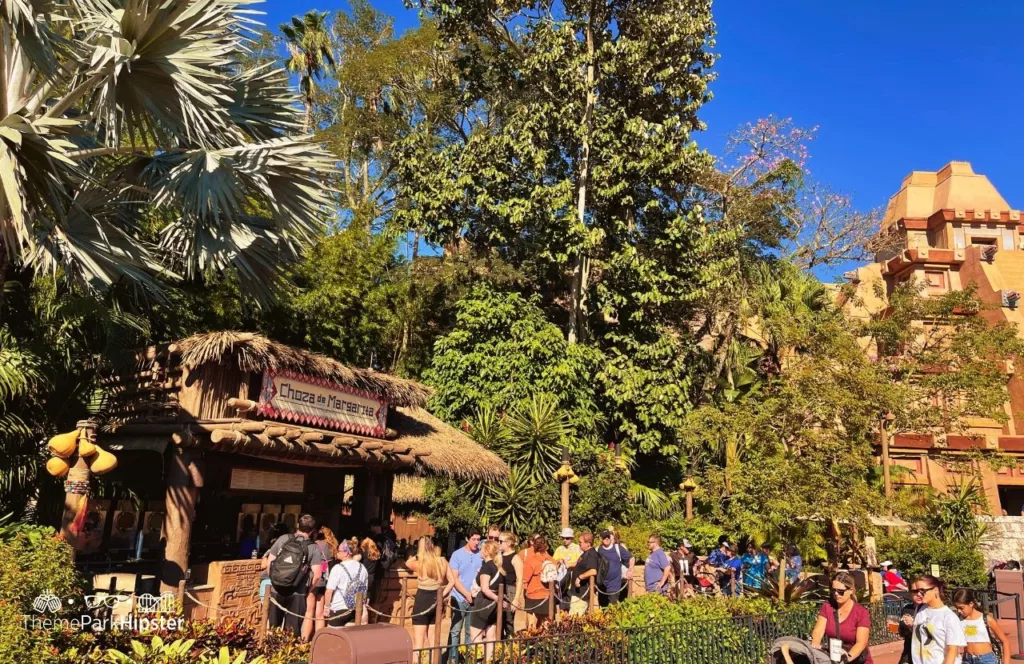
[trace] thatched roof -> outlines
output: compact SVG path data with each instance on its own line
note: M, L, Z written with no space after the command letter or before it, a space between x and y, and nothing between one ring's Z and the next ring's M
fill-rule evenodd
M431 390L420 383L371 370L350 367L326 356L281 344L258 334L234 331L220 331L194 335L174 344L180 354L182 364L192 370L205 364L233 362L243 371L257 373L266 370L286 370L336 382L342 385L383 395L392 406L425 406Z
M404 475L395 477L392 493L392 501L396 504L411 504L422 503L425 499L426 479L422 477Z
M416 440L416 448L430 451L430 455L419 460L428 472L458 479L476 479L487 480L504 478L508 473L508 466L500 458L471 439L467 435L420 408L409 407L396 409L389 414L388 425L399 433L399 440Z

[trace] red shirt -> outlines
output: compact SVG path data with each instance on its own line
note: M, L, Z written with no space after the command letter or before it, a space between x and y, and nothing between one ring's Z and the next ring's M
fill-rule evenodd
M843 645L843 649L849 652L856 643L856 632L859 627L870 629L870 615L867 608L855 602L849 615L839 625L839 637ZM828 640L836 638L836 609L829 601L822 605L818 615L826 619L826 630L821 644L827 649ZM870 652L866 649L866 655L865 664L873 664Z

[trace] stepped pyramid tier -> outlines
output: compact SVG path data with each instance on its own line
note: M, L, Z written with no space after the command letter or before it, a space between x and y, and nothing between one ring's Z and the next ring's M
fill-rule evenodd
M978 314L993 322L1005 321L1015 324L1023 335L1024 251L1020 231L1021 211L1011 206L986 176L975 172L969 162L952 161L936 171L914 171L905 177L898 191L890 198L882 223L875 261L843 275L854 286L855 298L837 288L838 303L850 317L865 319L888 308L887 297L898 285L912 281L922 284L927 297L973 286L987 308ZM963 479L939 461L942 455L979 449L996 450L1016 456L1024 455L1024 384L1011 362L1007 362L1009 399L1004 408L1009 419L1005 424L992 419L976 418L968 431L939 436L932 432L894 436L890 462L910 471L899 475L901 483L929 485L941 491ZM1020 533L1007 531L1001 523L992 527L1002 536L1019 538L1024 544L1024 472L1008 468L997 472L984 469L983 483L992 516L1008 515ZM865 339L864 351L873 357L878 351Z

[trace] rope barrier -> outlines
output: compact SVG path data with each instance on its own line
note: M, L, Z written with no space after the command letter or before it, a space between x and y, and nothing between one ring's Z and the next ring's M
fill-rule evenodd
M211 606L200 601L190 593L186 589L183 594L186 596L199 606L209 609Z

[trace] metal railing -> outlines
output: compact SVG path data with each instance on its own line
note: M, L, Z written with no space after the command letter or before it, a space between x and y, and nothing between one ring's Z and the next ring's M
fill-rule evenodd
M809 638L819 611L819 605L805 605L757 617L743 616L714 620L699 620L626 629L601 629L585 624L565 623L564 632L529 638L513 638L502 641L482 642L469 645L429 647L415 651L414 662L421 664L455 663L534 664L765 664L773 641L782 636ZM872 646L901 638L889 626L893 619L898 619L903 602L881 602L870 605Z

